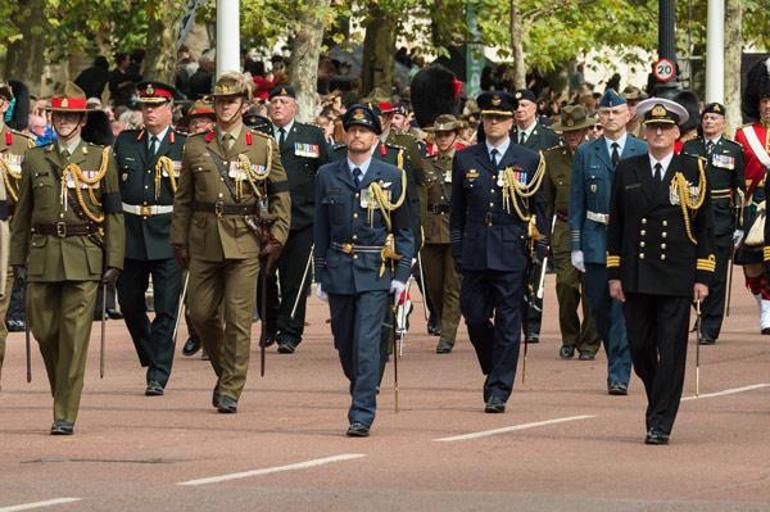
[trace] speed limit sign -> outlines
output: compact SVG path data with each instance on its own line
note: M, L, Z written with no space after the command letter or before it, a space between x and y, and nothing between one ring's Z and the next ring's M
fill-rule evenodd
M661 58L654 63L653 73L656 79L661 82L665 82L669 81L675 77L676 73L676 67L673 61L666 58Z

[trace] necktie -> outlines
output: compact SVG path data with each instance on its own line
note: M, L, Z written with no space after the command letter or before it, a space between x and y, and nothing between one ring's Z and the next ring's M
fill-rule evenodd
M659 162L655 164L654 169L654 177L657 182L660 182L662 179L662 174L663 176L662 169L662 164Z
M522 145L524 145L526 141L527 136L525 131L524 133L523 130L520 134L519 140L519 144Z
M150 153L154 156L157 152L158 148L158 144L159 142L157 137L156 136L152 136L150 140Z
M223 137L224 144L227 149L231 149L234 143L234 138L230 133L226 133Z
M612 147L612 151L611 158L613 166L617 166L618 163L620 158L619 151L619 145L617 142L613 142L611 146Z
M354 168L353 171L353 177L356 188L360 187L360 186L362 179L363 174L360 168Z
M493 164L496 169L498 165L498 159L499 151L495 148L494 147L491 151L491 159Z
M712 153L714 144L713 141L709 140L708 140L706 144L706 152L709 157Z
M70 154L71 153L67 150L66 149L62 150L61 153L60 153L63 159L64 158L66 160L69 158Z
M285 141L285 137L286 133L284 128L280 128L279 131L279 145L283 145Z

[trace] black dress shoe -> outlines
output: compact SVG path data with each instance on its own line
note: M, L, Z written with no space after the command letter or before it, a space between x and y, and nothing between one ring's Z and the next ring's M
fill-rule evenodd
M298 346L299 342L296 340L286 338L278 340L278 345L277 352L283 354L293 354Z
M216 408L218 405L221 394L220 396L218 389L218 384L214 389L212 395L212 406Z
M539 343L539 334L535 333L527 333L525 339L527 344L535 344Z
M427 324L427 330L429 335L436 336L440 336L441 332L440 324L431 316Z
M268 333L265 335L264 342L260 339L260 347L263 343L265 347L269 347L275 343L276 339L276 333Z
M647 432L645 440L645 444L652 445L667 445L669 442L669 435L664 433L656 428L652 428Z
M182 349L182 354L187 357L193 356L195 354L201 349L201 342L196 337L190 336L187 340Z
M51 428L50 435L74 435L74 424L63 420L55 420Z
M608 385L608 394L616 396L624 396L628 394L628 388L626 384L618 383L612 383Z
M106 311L107 315L110 319L116 320L123 319L124 315L119 311L115 309L110 309L109 307Z
M368 437L369 435L370 428L362 423L358 422L352 422L349 426L345 434L350 437Z
M162 385L157 381L151 380L148 384L145 391L145 396L164 396L164 389Z
M575 352L575 348L573 346L563 345L561 346L559 354L560 358L565 359L569 359L573 358Z
M484 411L486 413L504 413L506 408L505 402L501 399L497 397L492 396L486 403Z
M766 327L761 329L761 334L764 335L770 335L770 327Z
M219 395L216 406L219 413L228 414L236 413L238 404L237 400L233 398L226 395Z
M26 325L24 321L20 320L10 320L6 322L8 332L22 332L26 330Z
M587 353L580 353L579 358L579 360L586 361L594 360L596 356L595 357L595 353L591 353L585 352Z
M440 339L437 345L436 349L436 353L439 354L447 354L452 352L453 348L453 344L452 344L445 340L441 339Z
M701 336L700 336L698 341L700 345L712 345L716 343L716 339L714 337L707 335L703 335Z

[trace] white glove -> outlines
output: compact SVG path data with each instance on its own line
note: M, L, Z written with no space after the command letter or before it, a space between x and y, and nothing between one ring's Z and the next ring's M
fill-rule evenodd
M584 253L580 250L571 251L571 265L581 272L585 272Z
M328 302L328 295L322 289L321 283L317 283L316 294L316 295L320 300L324 302Z
M392 280L390 287L390 293L395 295L396 303L399 303L404 292L406 288L405 283L397 280Z
M736 229L733 234L732 238L734 247L737 249L738 247L741 243L744 237L744 231L739 229Z

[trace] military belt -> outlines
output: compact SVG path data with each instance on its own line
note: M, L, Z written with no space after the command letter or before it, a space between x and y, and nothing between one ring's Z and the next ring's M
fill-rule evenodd
M95 224L74 223L62 222L52 223L37 223L33 225L33 233L43 235L50 235L62 238L74 236L86 236L94 234L98 232L98 228Z
M123 212L135 215L148 217L156 215L169 214L173 212L173 205L130 205L132 204L122 203Z
M257 215L259 211L259 207L257 203L247 204L241 204L225 203L221 201L213 202L199 202L197 201L193 203L193 210L201 212L215 213L219 218L223 215Z
M435 214L442 214L450 212L450 205L446 203L440 203L438 204L429 205L428 208L429 212Z
M378 254L382 252L383 246L377 246L359 245L346 242L342 243L338 242L331 242L332 248L336 249L346 254L363 253L374 253Z
M563 222L567 222L568 220L568 216L567 212L561 211L557 211L556 210L555 215L558 221Z
M607 224L609 223L609 214L598 213L591 211L586 211L586 217L587 219L598 223Z

